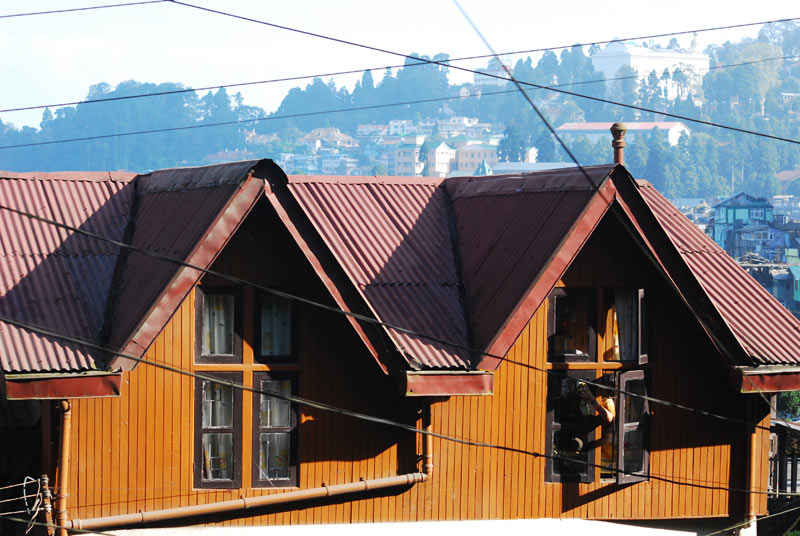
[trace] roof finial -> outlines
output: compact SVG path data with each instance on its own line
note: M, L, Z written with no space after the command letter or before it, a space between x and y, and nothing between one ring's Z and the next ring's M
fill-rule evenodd
M619 164L624 164L624 158L625 136L628 127L623 122L615 122L610 128L613 137L612 144L614 151L614 163Z

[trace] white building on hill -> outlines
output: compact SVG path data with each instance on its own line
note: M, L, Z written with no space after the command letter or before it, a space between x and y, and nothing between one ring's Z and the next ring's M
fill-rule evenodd
M667 143L672 146L677 145L682 134L691 135L691 131L683 122L625 122L627 129L626 139L631 142L637 135L657 129ZM583 135L593 143L608 137L613 122L583 122L579 123L565 123L556 128L557 133L567 139L575 139Z
M642 46L627 42L614 42L609 44L602 50L592 55L591 60L596 71L603 73L608 83L612 83L612 79L617 78L622 67L627 66L633 69L639 76L638 82L642 84L653 70L660 79L666 68L672 78L676 70L680 70L686 77L686 83L681 83L673 78L665 83L666 95L669 100L673 100L679 96L685 99L690 93L691 89L698 87L702 81L702 77L708 72L710 63L709 56L698 51L694 41L691 49L687 51L669 48L659 48Z

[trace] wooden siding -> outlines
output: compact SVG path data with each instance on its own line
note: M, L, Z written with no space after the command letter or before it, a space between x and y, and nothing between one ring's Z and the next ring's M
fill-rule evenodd
M743 516L748 507L746 494L674 484L655 480L624 486L615 483L567 484L545 483L544 458L434 439L434 472L430 481L392 493L299 504L292 509L248 511L244 517L231 516L196 520L237 525L254 525L557 517L604 519L636 519ZM199 504L283 491L251 488L252 394L244 392L242 490L193 489L194 379L142 365L125 375L120 398L74 401L69 517L79 519ZM725 365L687 310L613 219L602 224L564 278L565 285L642 286L655 289L656 301L650 370L653 396L737 418L755 416L768 425L763 402L736 394L727 382ZM542 307L523 331L496 374L493 397L453 397L435 402L432 409L433 430L447 435L542 453L545 449L546 374L531 367L546 368L547 307ZM343 317L301 305L299 312L300 396L414 425L419 420L420 400L402 398L393 379L383 375ZM301 408L299 488L310 488L416 471L422 442L410 433L309 408ZM747 488L751 429L669 407L653 405L650 473L670 479L725 488ZM329 301L307 264L266 206L260 204L213 267L320 300ZM146 358L194 371L235 370L226 366L194 364L195 306L192 292L147 353ZM253 322L244 321L244 383L252 386L253 372L271 367L253 363ZM758 433L754 489L766 489L768 432ZM758 495L752 505L757 514L766 514L766 496ZM253 290L244 288L244 309L253 308ZM597 349L603 349L605 329L599 329Z

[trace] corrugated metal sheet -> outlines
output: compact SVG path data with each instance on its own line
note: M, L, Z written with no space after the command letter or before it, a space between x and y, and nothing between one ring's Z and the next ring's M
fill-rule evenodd
M657 190L647 183L640 182L639 190L659 222L733 334L747 354L760 364L800 364L800 322L720 248L712 239L703 233L662 196Z
M451 240L446 195L437 179L370 177L298 177L290 177L289 189L326 244L376 316L383 321L454 342L465 347L468 343L466 319L459 295L459 284ZM470 364L467 351L388 329L388 333L411 367L466 367Z
M121 253L116 246L5 211L0 211L0 313L47 329L125 350L143 353L177 307L201 273L136 252ZM0 175L0 203L117 240L123 240L132 214L134 219L130 241L135 246L187 261L210 264L263 191L263 182L257 179L247 180L250 170L273 167L270 161L253 161L205 167L164 170L140 177L129 174L85 173ZM33 334L12 326L0 324L0 365L5 372L83 371L105 363L108 357L84 347ZM136 332L147 321L149 329L145 335ZM131 339L138 335L137 344L130 347Z
M446 181L453 207L467 306L476 347L485 350L547 265L570 230L575 225L595 192L582 173L574 168L508 176L479 177ZM599 185L609 174L613 166L596 166L585 168L594 184Z
M119 248L108 243L77 234L0 209L0 314L77 337L96 341L100 332ZM72 226L120 240L128 223L133 196L132 174L116 173L17 173L0 172L0 203ZM83 346L41 336L7 324L0 323L0 368L6 372L80 371L94 368L97 352Z
M225 212L235 201L251 171L262 161L245 161L198 168L181 168L156 171L136 178L136 193L135 222L130 241L133 246L208 268L263 190L263 182L251 184L243 207L238 207L234 215ZM111 315L105 320L110 330L109 345L135 354L143 353L201 275L198 271L131 250L123 259L115 285ZM152 329L139 331L143 324L156 310L158 316L151 325ZM222 217L224 229L214 226ZM202 251L201 257L191 258L198 249Z

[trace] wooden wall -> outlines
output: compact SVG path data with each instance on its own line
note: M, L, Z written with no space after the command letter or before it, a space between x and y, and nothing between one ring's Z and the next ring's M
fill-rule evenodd
M292 510L249 512L250 517L201 519L235 525L557 517L633 519L743 515L747 506L745 494L651 481L620 487L614 483L556 484L544 482L544 458L434 439L434 476L427 482L389 495L301 505ZM120 398L74 401L69 517L80 519L189 505L281 492L250 488L249 454L251 418L245 410L243 488L235 490L193 489L194 379L142 365L125 375ZM769 423L759 402L749 402L729 387L723 363L687 311L614 222L604 223L565 277L565 284L642 285L657 290L652 364L653 396L744 419L749 413ZM440 433L540 453L545 451L546 374L525 366L546 367L546 310L543 306L520 335L508 357L495 376L495 395L488 397L453 397L433 405L433 430ZM343 317L301 305L300 316L300 396L413 424L417 423L421 401L401 398L392 379L384 376ZM300 489L384 477L416 470L422 442L412 434L303 407L300 431ZM653 406L651 474L709 486L747 488L750 429L673 408ZM305 262L265 206L259 206L213 267L319 299L328 299ZM194 365L194 293L190 294L145 357L193 371L220 367ZM245 323L245 362L252 362L252 324ZM766 489L766 450L761 460L755 487ZM243 381L252 383L252 370L267 370L265 365L248 365ZM757 513L766 513L766 496L752 503ZM245 307L252 303L253 292L245 289ZM251 407L251 395L244 393L243 408ZM758 435L763 446L768 433Z

